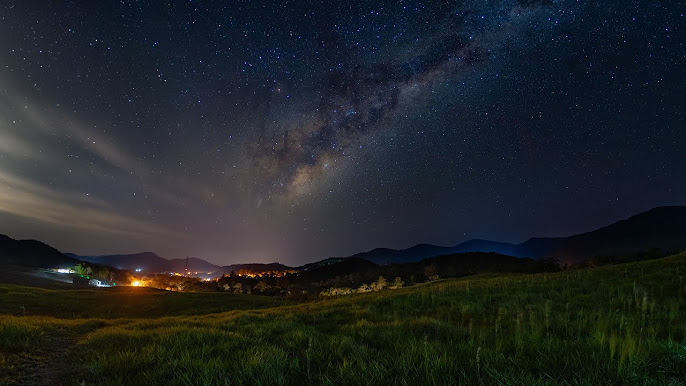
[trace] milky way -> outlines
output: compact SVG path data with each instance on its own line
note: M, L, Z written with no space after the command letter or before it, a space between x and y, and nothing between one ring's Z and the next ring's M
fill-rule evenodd
M507 5L497 15L488 15L500 21L483 29L473 29L472 19L483 20L479 9L464 4L440 10L435 25L422 39L427 42L427 46L421 47L406 46L398 48L393 56L380 56L372 63L365 63L355 46L349 47L333 33L321 41L321 51L328 51L323 64L331 69L323 78L322 91L313 121L297 122L290 128L278 133L282 137L270 138L257 146L255 154L257 169L255 173L266 180L260 184L273 184L267 192L275 194L301 188L312 178L310 174L325 171L333 160L342 157L368 132L379 128L380 124L387 115L395 113L399 103L410 104L420 91L438 80L459 75L463 71L488 59L489 51L495 47L513 25L527 20L529 8L542 5L551 6L549 1L521 1L508 10Z
M166 257L199 256L214 262L277 261L294 264L381 247L401 248L422 242L450 245L475 237L517 242L534 235L562 235L591 229L658 205L686 204L685 153L684 14L677 1L588 2L547 0L435 2L402 1L316 2L125 1L113 3L64 4L15 0L0 5L0 233L14 237L41 239L64 251L85 254L125 253L152 250Z

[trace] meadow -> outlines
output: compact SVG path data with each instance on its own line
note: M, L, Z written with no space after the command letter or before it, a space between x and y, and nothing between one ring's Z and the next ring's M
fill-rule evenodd
M34 289L0 285L0 384L173 385L276 385L280 384L369 385L465 384L544 385L686 385L686 252L657 260L540 274L490 274L434 282L405 288L289 304L289 300L242 295L214 294L187 294L135 289L108 292Z

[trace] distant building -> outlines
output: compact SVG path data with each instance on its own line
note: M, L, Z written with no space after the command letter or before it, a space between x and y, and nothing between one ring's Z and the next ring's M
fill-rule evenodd
M89 285L99 287L111 287L114 285L104 280L92 279L90 279L89 284Z
M91 286L96 287L111 287L115 284L103 280L93 279L88 278L90 277L85 277L77 275L73 275L73 284L80 287L87 287Z

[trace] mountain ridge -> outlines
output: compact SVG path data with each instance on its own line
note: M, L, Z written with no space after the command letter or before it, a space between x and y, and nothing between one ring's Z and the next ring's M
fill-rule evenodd
M40 241L30 239L28 240L17 240L5 235L0 235L0 262L7 264L30 265L41 267L63 266L74 265L79 261L62 253L53 247L46 244Z
M446 254L474 252L493 252L516 257L528 257L536 259L547 258L554 258L564 263L574 263L603 254L630 253L656 249L686 249L686 206L662 206L645 211L597 229L564 237L533 237L521 243L516 244L477 239L468 240L453 247L439 246L428 244L418 244L410 248L397 250L386 248L376 248L370 251L355 254L350 257L363 258L381 265L415 262L429 257L431 250L442 251Z
M119 269L140 270L144 272L184 272L186 268L186 261L188 264L188 271L191 272L221 274L227 274L233 271L248 270L255 273L261 273L273 271L281 271L290 269L292 268L277 262L269 263L243 263L220 266L197 257L179 258L168 259L158 255L153 252L142 252L140 253L84 256L73 254L66 254L69 256L87 261L92 263L108 265Z
M119 269L140 270L146 272L183 272L186 267L186 259L168 259L160 256L153 252L140 252L142 253L124 254L98 255L85 256L83 255L67 254L69 255L92 263L108 265ZM223 267L208 262L202 259L194 257L188 257L188 270L192 272L219 272L223 271Z
M491 252L521 258L527 257L535 259L553 258L563 263L573 263L589 259L595 256L646 251L653 249L673 250L686 249L686 206L664 206L654 208L594 230L564 237L533 237L519 244L506 243L480 239L472 239L453 246L441 246L423 243L404 249L378 248L345 257L333 257L295 267L290 267L277 262L271 263L245 263L220 266L195 257L188 257L188 271L193 272L210 272L223 274L241 270L249 270L256 273L289 270L305 271L339 263L346 259L361 259L380 265L413 263L424 259L460 253ZM0 262L32 264L41 266L60 264L75 264L82 260L124 269L141 269L148 272L181 272L185 270L186 259L167 259L151 252L94 256L85 256L68 253L64 254L54 248L37 240L16 240L0 234Z

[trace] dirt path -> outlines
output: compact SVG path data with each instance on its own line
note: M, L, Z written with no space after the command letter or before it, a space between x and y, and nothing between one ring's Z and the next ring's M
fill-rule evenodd
M39 351L32 353L25 353L20 356L20 361L17 367L19 371L20 375L14 384L25 386L43 386L66 385L68 381L68 377L71 371L70 355L76 347L77 343L77 336L72 332L62 331L48 338L48 343L43 346Z

